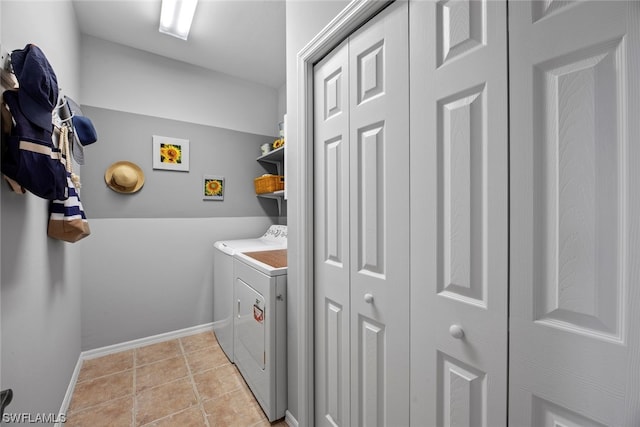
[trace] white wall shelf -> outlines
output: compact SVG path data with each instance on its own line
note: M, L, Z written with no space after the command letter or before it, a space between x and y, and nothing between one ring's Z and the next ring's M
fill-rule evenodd
M277 175L283 175L284 165L284 146L282 146L258 157L256 160L261 163L271 165L275 165ZM266 198L276 200L278 207L278 214L281 215L282 211L282 204L285 197L285 191L283 190L273 192L260 194L257 194L257 197ZM286 178L285 180L285 186L286 184Z
M282 146L265 154L261 156L256 159L258 162L270 164L274 164L276 167L276 171L278 175L283 175L282 170L283 172L284 156L284 146Z
M279 191L267 193L259 194L257 194L257 197L266 198L276 200L278 207L278 212L281 216L282 202L284 198L284 190L279 190Z

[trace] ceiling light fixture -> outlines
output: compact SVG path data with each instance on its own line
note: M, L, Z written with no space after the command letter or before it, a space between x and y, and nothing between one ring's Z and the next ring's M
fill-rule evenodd
M187 39L190 29L197 3L197 0L162 0L161 13L159 29L160 32L166 34L185 40Z

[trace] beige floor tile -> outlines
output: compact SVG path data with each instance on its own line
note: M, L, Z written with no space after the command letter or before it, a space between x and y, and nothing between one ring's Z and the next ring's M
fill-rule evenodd
M212 415L207 416L210 427L252 427L255 425L261 426L263 422L253 422L253 419L244 419L240 418L236 415L228 415L223 417ZM268 427L269 426L268 422L264 421Z
M200 406L193 406L183 411L146 425L145 427L202 427L206 426L202 410Z
M187 377L188 371L184 357L182 355L141 366L136 369L136 392L138 393L142 391L177 379Z
M81 411L69 413L64 424L65 427L127 427L133 425L133 396L130 396L113 400L107 402Z
M185 378L172 382L163 384L153 388L148 389L136 395L136 424L139 426L155 421L183 410L198 403L191 382L189 378Z
M210 347L205 349L187 353L185 355L192 374L219 367L219 366L231 363L220 347Z
M97 427L103 426L124 427L132 425L150 427L206 427L232 426L237 427L287 427L284 423L270 424L235 366L229 363L211 331L84 361L69 408L66 426ZM137 391L134 396L134 380ZM188 374L190 369L194 382Z
M247 384L243 380L241 386L237 391L235 391L230 394L231 402L232 404L242 406L246 406L254 404L258 405L257 401L254 396Z
M227 364L214 369L207 370L193 375L194 380L201 400L206 400L216 398L239 388L244 385L244 381L234 365Z
M78 382L80 382L123 371L133 368L133 350L129 350L97 358L86 360L84 360L78 377Z
M213 399L205 401L202 404L211 427L229 426L244 427L251 426L259 422L267 420L262 410L247 387L243 385L237 389Z
M257 402L250 405L239 408L237 419L249 425L255 424L257 422L268 422L266 416Z
M72 399L69 408L70 411L77 411L81 409L86 408L118 398L133 394L133 370L128 370L76 384Z
M219 347L219 345L212 331L202 333L179 338L186 353L196 351L205 348L214 346Z
M269 423L266 419L265 421L261 421L251 426L252 427L288 427L288 426L284 420L278 421L274 421L273 423Z
M176 339L141 347L135 350L136 363L138 366L177 356L182 354L180 347L179 341Z

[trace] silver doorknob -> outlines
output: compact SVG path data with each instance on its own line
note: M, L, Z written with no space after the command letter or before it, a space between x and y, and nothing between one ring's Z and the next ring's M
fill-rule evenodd
M366 293L364 296L364 301L367 303L371 304L373 302L374 298L374 296L370 293Z
M449 331L450 335L454 338L457 339L461 339L465 336L464 331L460 325L454 324L450 326Z

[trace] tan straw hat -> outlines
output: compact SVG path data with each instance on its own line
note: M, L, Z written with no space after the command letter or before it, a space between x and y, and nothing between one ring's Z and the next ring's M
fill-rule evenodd
M105 180L107 185L113 190L120 193L136 193L144 184L144 174L141 168L137 165L128 161L118 161L108 167L105 173Z

